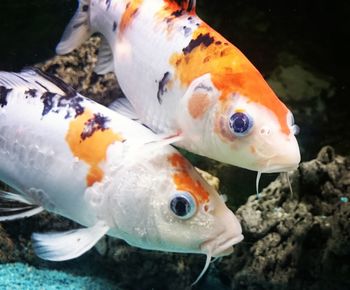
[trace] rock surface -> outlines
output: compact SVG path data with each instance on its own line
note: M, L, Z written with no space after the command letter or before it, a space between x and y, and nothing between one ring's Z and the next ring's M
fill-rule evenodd
M291 175L293 193L292 195L285 177L280 176L263 191L259 200L254 195L248 199L247 203L239 208L236 214L241 218L245 241L238 245L233 255L223 260L223 272L230 281L232 289L274 289L279 290L288 289L350 289L350 283L350 218L350 159L336 155L332 147L324 147L318 155L317 159L301 164L298 170Z

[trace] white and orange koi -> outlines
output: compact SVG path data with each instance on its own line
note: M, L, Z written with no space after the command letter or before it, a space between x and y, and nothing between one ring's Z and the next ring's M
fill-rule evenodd
M57 261L75 258L90 249L104 234L123 239L131 245L147 249L175 252L207 254L208 265L211 256L222 256L232 252L232 246L243 239L239 222L216 191L206 183L185 158L169 145L157 147L158 137L144 126L84 97L55 77L47 76L37 69L16 73L0 72L0 179L14 189L15 193L0 191L1 206L0 211L0 222L31 216L45 210L64 216L86 227L62 233L33 234L35 252L42 258ZM13 201L19 202L23 205L8 206Z
M291 170L297 167L300 161L300 152L295 136L297 129L290 111L277 97L259 72L245 56L231 43L198 17L195 12L196 0L80 0L79 8L68 26L56 50L60 54L67 53L77 47L93 33L100 32L104 38L96 71L102 73L114 70L120 85L130 104L122 100L116 102L114 106L117 110L127 112L134 111L141 121L155 132L164 136L176 136L168 140L192 152L224 162L260 172L282 172Z

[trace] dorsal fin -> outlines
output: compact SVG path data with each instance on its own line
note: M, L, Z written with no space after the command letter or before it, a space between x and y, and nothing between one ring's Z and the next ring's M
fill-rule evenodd
M180 7L188 12L195 12L196 4L196 0L171 0L171 2L176 2Z
M29 73L33 72L53 85L54 85L63 92L65 96L70 97L74 97L77 93L74 88L73 88L62 80L54 75L43 72L42 70L36 67L25 67L21 72L22 74Z

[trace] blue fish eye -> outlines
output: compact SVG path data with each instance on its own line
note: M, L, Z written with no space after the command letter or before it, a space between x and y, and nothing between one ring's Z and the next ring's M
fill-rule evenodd
M250 132L253 125L253 120L248 114L240 112L233 113L229 120L229 126L233 134L237 136L245 136Z
M179 218L182 219L187 219L191 217L195 214L197 206L195 201L192 195L187 192L179 192L175 193L170 202L170 208L173 213Z

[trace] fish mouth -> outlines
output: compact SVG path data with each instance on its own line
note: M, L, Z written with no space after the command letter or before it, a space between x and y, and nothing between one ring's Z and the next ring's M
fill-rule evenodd
M220 257L224 256L229 255L233 252L233 246L238 243L242 241L244 237L241 233L240 235L230 236L229 237L221 235L217 237L210 239L206 241L201 244L200 248L203 253L210 254L214 257Z

